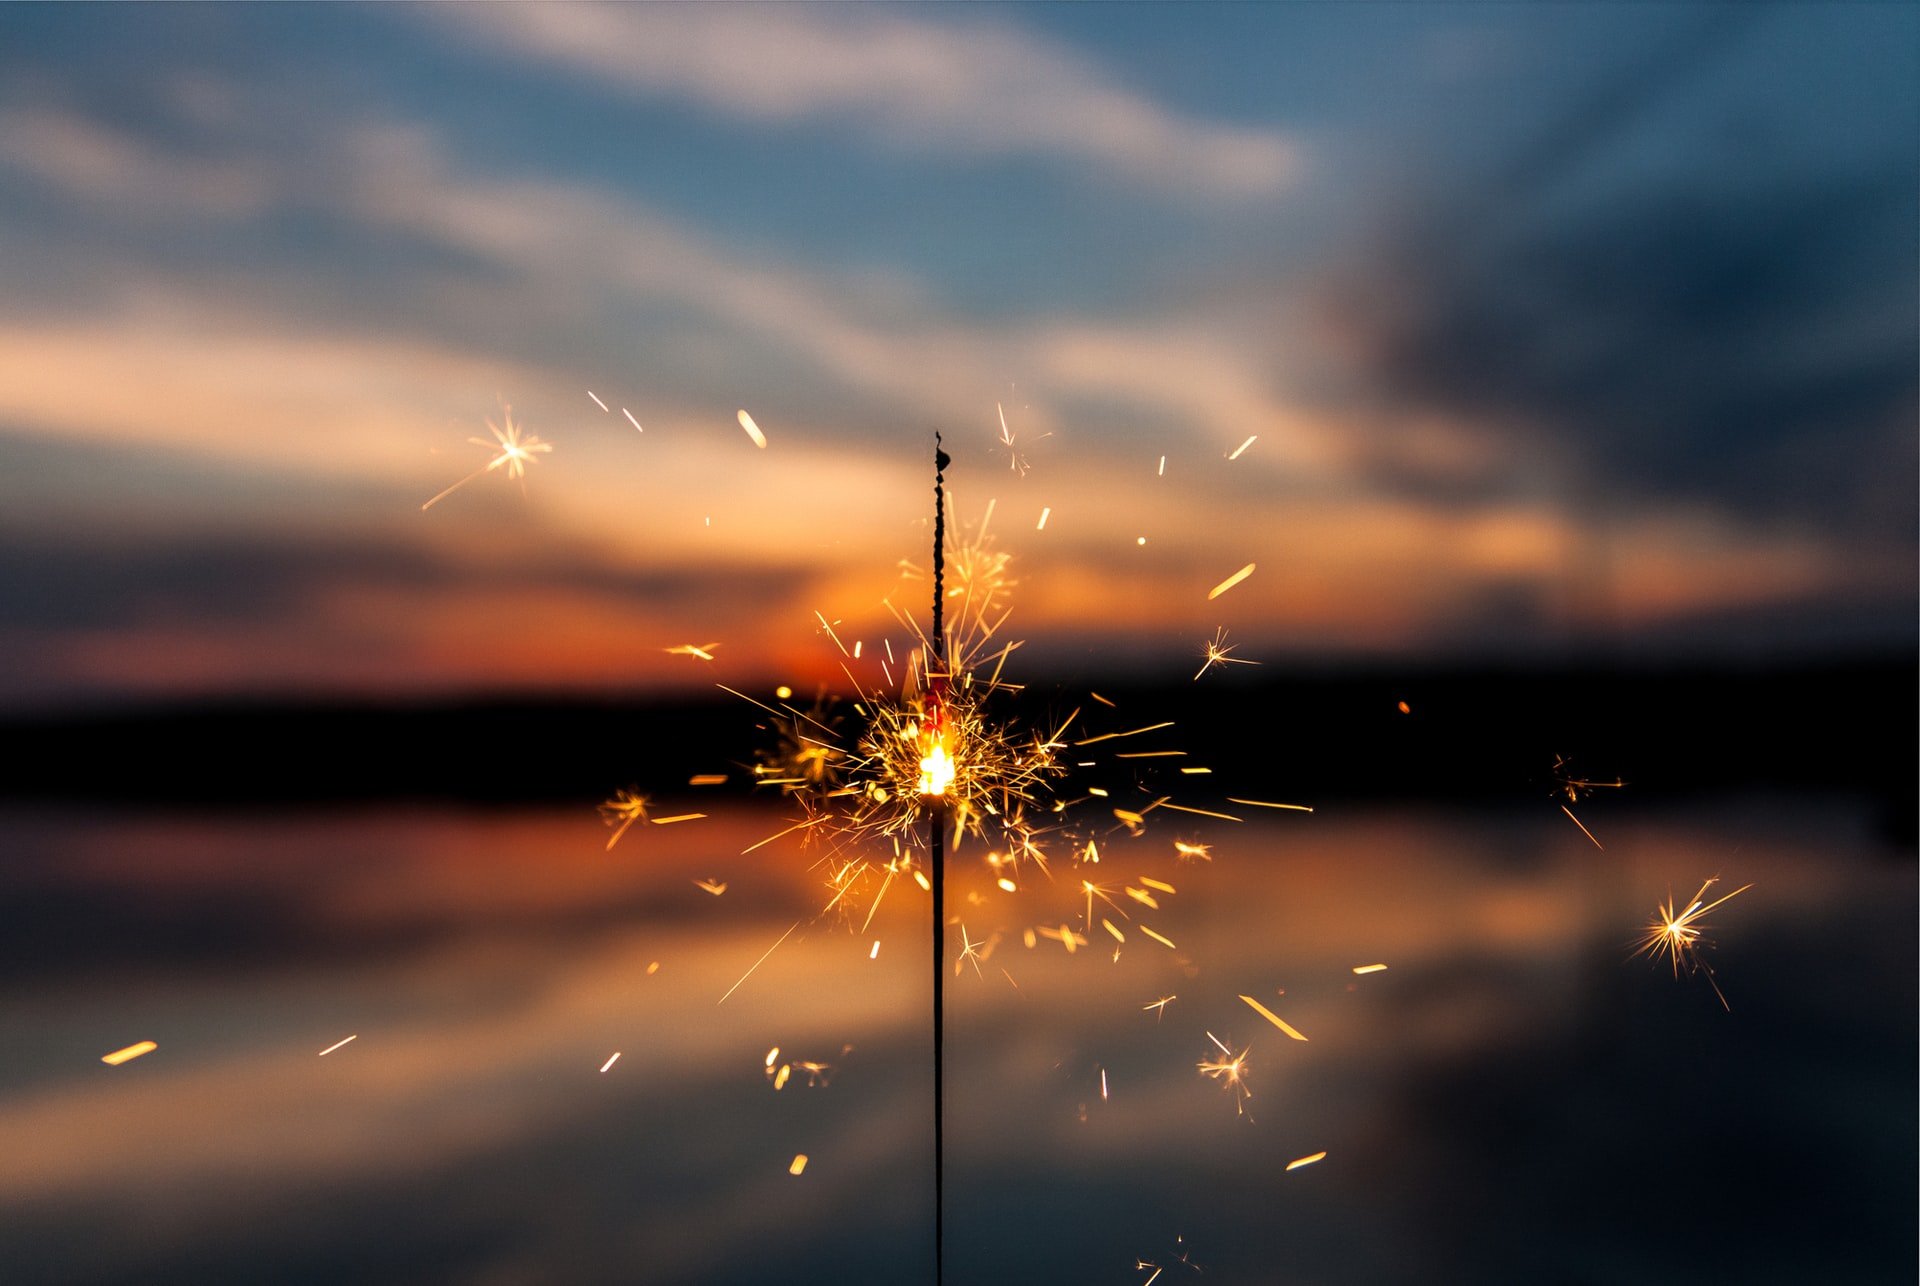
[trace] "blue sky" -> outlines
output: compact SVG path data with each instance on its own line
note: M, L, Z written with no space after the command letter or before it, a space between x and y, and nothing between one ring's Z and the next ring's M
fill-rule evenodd
M0 9L0 591L9 704L289 689L381 692L680 684L805 672L815 609L879 636L898 561L924 544L925 436L947 434L962 518L993 517L1023 576L1016 623L1054 663L1168 672L1223 625L1249 655L1499 659L1625 650L1659 656L1785 655L1912 643L1914 611L1917 16L1905 6L13 6ZM488 476L423 516L419 503L487 458L467 442L503 405L554 447L521 490ZM696 638L725 644L713 668L662 651ZM1260 572L1217 604L1204 591L1249 560ZM768 431L763 453L734 424L743 407Z

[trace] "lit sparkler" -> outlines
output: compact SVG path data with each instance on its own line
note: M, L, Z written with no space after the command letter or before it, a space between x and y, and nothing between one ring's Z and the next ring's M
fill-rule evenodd
M1724 1008L1730 1007L1701 951L1713 944L1702 936L1705 929L1704 916L1752 887L1750 883L1710 902L1705 901L1707 892L1719 879L1714 877L1706 880L1683 911L1675 912L1676 901L1670 895L1666 904L1657 909L1633 956L1646 955L1656 960L1663 955L1669 959L1676 979L1684 972L1703 972Z
M493 436L493 442L477 437L467 439L473 444L498 451L482 467L451 485L421 506L424 511L469 482L496 470L504 468L508 477L516 481L523 481L528 466L535 462L535 455L549 453L553 450L552 445L531 434L523 434L520 426L514 422L510 407L503 407L503 425L495 425L490 419L485 424Z

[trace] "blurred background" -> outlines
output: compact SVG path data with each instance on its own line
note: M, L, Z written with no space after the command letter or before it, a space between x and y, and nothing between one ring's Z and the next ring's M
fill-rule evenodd
M1180 945L1024 943L1027 929L1081 922L1076 868L1007 896L963 859L953 905L994 956L950 982L949 1281L1339 1281L1909 1281L1915 1246L1915 786L1920 16L1898 6L5 6L0 17L0 729L15 750L0 800L0 1246L28 1281L930 1281L927 901L910 889L848 932L796 842L740 853L786 821L744 785L759 712L730 695L840 683L838 639L879 655L926 594L931 435L944 435L955 521L1013 555L1012 676L1036 717L1100 693L1214 767L1194 805L1250 793L1318 811L1119 835L1114 878L1176 885L1156 926ZM1625 960L1654 906L1717 875L1720 984ZM608 855L593 803L630 785L700 822L638 830ZM1212 1034L1251 1048L1249 1115L1196 1069ZM517 481L485 468L508 416L552 447ZM774 1092L761 1063L774 1045L836 1071ZM1313 1038L1291 1043L1240 1002L1260 995ZM1557 759L1620 788L1569 801ZM713 1003L791 924L799 927L724 1007ZM1220 629L1247 665L1197 670ZM99 1056L145 1038L159 1049L117 1068Z

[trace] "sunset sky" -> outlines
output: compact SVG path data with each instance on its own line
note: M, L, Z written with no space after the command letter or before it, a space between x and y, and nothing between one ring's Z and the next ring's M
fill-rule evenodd
M0 6L0 646L0 707L260 693L420 694L704 686L826 673L817 609L848 639L880 640L903 559L926 561L932 432L946 434L957 518L991 520L1021 580L1010 629L1052 665L1186 681L1201 642L1224 626L1247 658L1498 662L1575 657L1790 658L1912 646L1915 630L1916 213L1920 14L1908 6L600 7L542 6ZM422 513L421 502L479 466L502 407L553 447L521 487L491 474ZM1213 603L1206 591L1248 561L1257 572ZM719 641L711 665L664 649ZM767 436L759 450L734 419L744 407Z

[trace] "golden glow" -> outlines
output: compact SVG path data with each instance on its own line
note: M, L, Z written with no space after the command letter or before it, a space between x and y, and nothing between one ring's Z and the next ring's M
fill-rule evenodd
M920 775L917 790L922 796L935 797L945 797L953 784L955 775L954 762L943 740L932 740L929 752L919 761Z
M737 420L742 428L757 447L763 450L767 447L767 440L753 419L746 410L742 409L737 412Z
M1246 1102L1252 1097L1245 1080L1245 1070L1250 1047L1244 1048L1236 1053L1208 1031L1207 1038L1220 1052L1220 1058L1203 1058L1197 1065L1200 1074L1216 1080L1234 1095L1237 1114L1244 1114Z
M107 1065L117 1066L138 1058L157 1049L157 1042L145 1040L103 1056L101 1061Z
M1325 1158L1328 1154L1325 1150L1298 1158L1288 1163L1285 1170L1289 1172L1303 1167L1311 1165Z
M1214 587L1207 595L1208 601L1217 598L1238 584L1252 574L1255 569L1255 564L1250 562Z
M1280 1030L1294 1040L1304 1042L1309 1039L1266 1007L1253 997L1242 994L1240 998Z
M1202 643L1203 655L1203 664L1193 677L1196 681L1216 664L1231 664L1256 665L1260 662L1229 656L1236 645L1226 643L1227 635L1225 627L1218 627L1213 640Z
M421 506L424 511L469 482L485 474L504 467L510 480L520 481L524 479L527 466L534 462L533 455L551 453L552 445L531 434L523 435L520 427L514 423L510 407L503 407L504 427L495 425L490 419L486 424L494 439L493 443L478 437L469 438L470 443L491 449L497 447L497 453L482 467L451 485Z
M1670 960L1675 978L1683 971L1704 973L1724 1008L1731 1009L1711 970L1699 952L1711 943L1703 941L1704 916L1752 887L1750 883L1711 902L1705 901L1705 894L1719 879L1713 876L1703 883L1684 911L1675 912L1676 901L1670 895L1666 904L1658 909L1646 929L1634 956L1645 954L1656 959L1664 955Z

